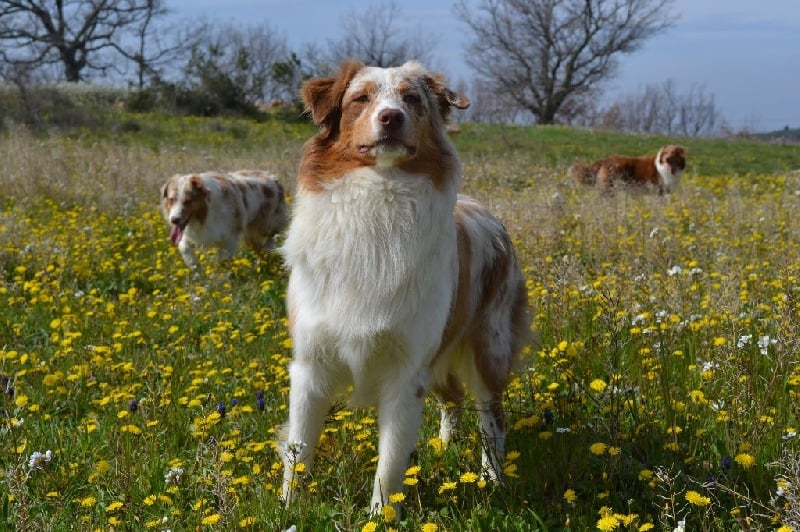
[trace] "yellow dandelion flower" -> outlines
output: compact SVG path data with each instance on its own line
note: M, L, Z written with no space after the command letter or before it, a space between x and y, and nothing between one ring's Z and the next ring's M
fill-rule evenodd
M429 446L433 449L436 456L442 456L444 453L446 445L441 438L435 437L428 441Z
M601 379L594 379L589 385L590 389L591 389L596 392L601 392L605 389L607 385L606 382Z
M117 510L123 506L123 503L119 501L114 501L107 506L106 510L109 512L113 512Z
M381 513L385 523L389 523L394 522L397 516L396 511L394 507L390 505L386 505L381 509Z
M645 532L651 530L655 528L654 524L650 523L646 523L642 525L638 528L638 532Z
M704 496L697 492L692 490L686 492L685 499L691 504L697 506L705 506L709 505L711 501L709 497Z
M438 493L441 494L445 492L446 491L454 490L456 488L457 484L454 482L444 482L440 487Z
M654 474L652 470L646 469L644 469L639 472L638 479L644 481L648 481L652 478Z
M221 518L220 514L217 513L206 516L201 521L202 526L203 525L213 525L219 522L220 518Z
M405 475L406 476L415 476L419 473L420 469L420 466L411 466L406 470Z
M91 507L94 506L97 501L97 499L93 496L87 496L79 501L81 506L85 508Z
M590 452L595 455L600 455L604 454L607 448L607 444L600 442L599 442L592 444L590 447Z
M144 499L143 503L147 506L151 506L152 505L156 502L157 498L155 495L149 495Z
M572 504L577 500L577 496L576 492L572 489L567 489L564 494L563 497L567 502L567 503Z
M405 499L405 494L403 493L394 493L389 496L389 501L394 504L402 503Z
M244 519L240 520L238 524L240 528L244 528L249 527L255 524L256 521L254 517L245 517Z
M620 523L618 519L613 515L607 515L598 520L596 525L597 529L603 531L610 531L614 530L619 527Z
M503 474L508 477L517 477L517 465L512 463L507 465L503 468Z
M715 337L713 341L714 346L722 346L726 344L726 339L723 337Z
M414 477L406 477L403 483L408 486L413 486L418 484L418 479Z
M422 532L437 532L438 530L438 525L437 525L433 523L426 523L422 525Z
M373 532L377 529L377 525L375 522L369 521L362 527L361 532Z
M478 476L478 475L472 472L468 472L463 474L460 476L460 482L465 483L473 483L477 481L479 477Z
M741 453L736 455L734 459L739 465L746 469L748 469L757 463L755 457L747 453Z

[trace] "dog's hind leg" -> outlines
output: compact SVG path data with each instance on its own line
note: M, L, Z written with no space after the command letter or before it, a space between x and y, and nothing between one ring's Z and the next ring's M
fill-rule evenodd
M465 395L464 389L455 374L449 373L445 383L434 386L433 393L439 403L440 411L440 422L439 437L445 445L449 444L453 434L457 430L461 417Z

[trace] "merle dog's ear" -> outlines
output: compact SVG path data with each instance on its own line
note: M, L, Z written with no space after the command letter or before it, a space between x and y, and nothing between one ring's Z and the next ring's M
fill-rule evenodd
M447 87L444 81L444 77L439 74L432 74L424 77L424 82L426 86L436 98L438 103L441 115L445 118L449 115L451 108L466 109L470 106L470 100L464 95L458 93Z
M192 192L199 192L204 194L208 192L208 190L204 183L202 179L199 175L192 175L189 180L189 184Z
M303 102L315 125L322 127L330 127L333 122L337 121L340 114L344 94L351 80L365 65L359 60L348 60L341 63L339 71L334 77L325 77L313 79L304 83L301 90L301 95Z

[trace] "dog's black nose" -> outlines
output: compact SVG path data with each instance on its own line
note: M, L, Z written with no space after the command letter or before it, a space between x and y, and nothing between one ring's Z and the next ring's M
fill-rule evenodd
M404 116L403 112L397 109L383 109L378 116L378 120L383 128L389 131L395 131L403 125L404 121Z

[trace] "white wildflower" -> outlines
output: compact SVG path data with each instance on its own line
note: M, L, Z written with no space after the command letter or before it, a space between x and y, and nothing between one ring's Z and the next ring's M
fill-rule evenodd
M31 455L29 459L29 467L31 470L36 469L43 469L51 462L52 458L52 450L47 450L44 454L38 451L34 451Z
M165 475L165 482L167 485L174 484L178 484L180 481L184 473L184 469L179 467L171 467L169 471Z
M777 343L777 339L771 339L768 335L764 335L759 337L757 344L759 348L762 355L766 355L768 351L768 347Z
M742 348L745 346L749 345L752 339L752 335L741 335L737 341L737 348Z

